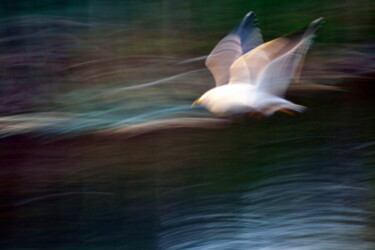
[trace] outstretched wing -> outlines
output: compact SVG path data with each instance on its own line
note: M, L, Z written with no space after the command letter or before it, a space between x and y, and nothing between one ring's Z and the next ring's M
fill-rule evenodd
M208 57L206 61L206 65L211 72L215 79L216 85L217 86L229 83L229 69L233 63L235 61L245 53L256 47L261 44L263 41L261 33L257 26L256 21L256 17L254 12L249 12L235 28L217 44Z
M314 34L324 18L320 18L312 22L308 27L307 27L271 41L259 46L236 60L230 69L230 83L245 82L250 83L255 85L257 89L272 94L282 96L285 92L291 79L296 72L296 70L306 53L312 41Z

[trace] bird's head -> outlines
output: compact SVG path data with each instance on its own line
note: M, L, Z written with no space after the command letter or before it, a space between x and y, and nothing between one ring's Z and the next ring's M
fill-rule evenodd
M198 98L193 102L191 106L192 106L192 107L200 104L201 102L201 97Z
M211 106L215 103L215 99L214 101L209 94L205 94L195 100L192 104L191 107L199 106L201 107L205 107L207 108Z

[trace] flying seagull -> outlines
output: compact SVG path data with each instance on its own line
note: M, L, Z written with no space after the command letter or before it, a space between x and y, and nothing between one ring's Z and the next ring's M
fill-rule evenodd
M278 111L287 113L302 112L306 108L284 99L284 95L292 78L297 77L301 70L304 57L314 38L314 34L322 22L323 18L316 19L306 27L286 35L264 43L260 30L257 26L255 12L249 12L235 28L216 45L206 60L206 65L215 79L216 86L205 93L192 104L202 104L212 113L223 115L230 115L246 113L253 114L259 114L263 116L269 116Z

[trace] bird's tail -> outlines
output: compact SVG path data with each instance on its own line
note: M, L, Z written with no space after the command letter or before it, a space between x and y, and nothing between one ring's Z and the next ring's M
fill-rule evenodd
M300 113L304 112L307 108L304 106L292 103L283 103L273 106L273 107L268 109L264 112L265 116L270 116L275 113L278 112L285 113L291 115L292 115L297 112Z

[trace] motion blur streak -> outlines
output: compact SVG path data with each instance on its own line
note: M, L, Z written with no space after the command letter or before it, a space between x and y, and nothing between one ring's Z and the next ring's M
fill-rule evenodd
M206 112L185 109L185 112L172 112L167 115L163 110L189 104L198 95L211 87L213 80L208 71L201 67L206 56L192 57L186 54L157 53L149 54L141 50L150 48L144 45L136 49L128 49L134 40L126 38L141 35L131 33L131 29L125 24L121 25L110 22L88 22L78 18L48 15L42 16L31 15L6 18L1 21L0 33L3 37L0 41L1 48L0 59L3 68L0 110L3 115L1 124L3 136L18 133L34 131L56 132L60 133L97 131L117 124L123 126L118 120L130 119L134 121L133 117L145 116L149 113L163 113L163 117L153 116L146 122L153 120L187 118L195 117L199 118L209 116ZM316 90L335 89L335 83L344 78L363 77L373 72L374 62L367 50L373 50L373 44L363 43L354 45L346 43L332 50L329 44L315 43L316 49L312 51L299 83L291 86L290 91L304 89ZM186 39L186 47L192 46ZM156 41L150 47L157 47ZM120 55L118 50L125 50Z
M371 0L350 1L302 0L217 0L213 1L191 0L84 0L40 0L36 1L0 1L0 249L111 249L144 249L285 250L296 249L319 250L374 250L375 119L374 88L375 50L373 26L375 2ZM215 80L203 63L214 47L249 11L255 11L265 42L302 27L322 15L326 21L317 33L313 45L306 56L301 76L288 87L286 99L309 108L304 113L291 116L279 112L269 118L216 116L197 106L191 107L191 102L214 86Z
M269 178L254 184L233 186L229 193L212 195L202 195L197 199L194 193L199 192L200 187L194 187L183 190L176 190L179 196L188 197L193 195L191 199L187 198L180 202L167 203L161 210L162 214L161 218L160 249L312 249L371 249L373 244L365 241L368 222L371 213L363 208L363 203L371 190L362 182L357 159L353 159L349 156L346 162L342 162L332 159L323 163L312 163L303 164L299 163L304 157L302 153L293 156L297 162L286 162L282 166L274 164L262 167L270 174L280 172L285 172L290 174ZM309 147L310 154L320 155L322 151L333 152L338 149L334 147L313 148ZM166 202L173 199L169 193L165 198ZM238 175L248 175L252 171L248 169L248 173L238 173ZM208 183L206 185L213 185L217 183Z

